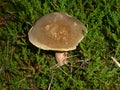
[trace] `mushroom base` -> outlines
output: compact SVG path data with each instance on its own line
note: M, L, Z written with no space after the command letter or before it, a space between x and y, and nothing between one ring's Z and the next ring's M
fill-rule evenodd
M59 66L61 66L65 64L67 64L67 60L68 54L67 52L56 52L55 54L56 60Z

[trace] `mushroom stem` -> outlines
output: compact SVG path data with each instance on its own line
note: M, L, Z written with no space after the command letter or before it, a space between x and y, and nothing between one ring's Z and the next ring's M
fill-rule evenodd
M56 52L55 54L56 60L59 66L61 66L65 64L67 64L67 58L68 52L64 51L66 52Z

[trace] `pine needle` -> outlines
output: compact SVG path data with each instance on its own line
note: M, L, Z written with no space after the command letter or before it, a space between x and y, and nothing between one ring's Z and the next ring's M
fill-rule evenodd
M120 63L113 57L111 57L114 62L116 63L118 67L120 67Z

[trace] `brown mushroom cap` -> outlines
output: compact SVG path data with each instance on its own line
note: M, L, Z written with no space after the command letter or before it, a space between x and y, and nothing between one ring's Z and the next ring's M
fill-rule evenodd
M67 51L76 49L76 47L81 40L82 40L84 36L83 35L83 30L86 30L86 27L79 21L64 13L56 12L54 13L48 14L39 19L35 24L30 30L28 34L29 39L32 44L39 48L46 50L63 51Z

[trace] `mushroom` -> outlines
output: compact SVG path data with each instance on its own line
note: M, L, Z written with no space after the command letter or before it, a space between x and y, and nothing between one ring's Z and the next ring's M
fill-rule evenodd
M73 50L77 48L76 47L83 38L84 37L83 32L84 30L85 32L86 28L79 20L75 19L69 15L61 12L55 12L46 15L42 17L38 20L37 20L35 24L30 30L28 33L28 37L30 42L37 47L42 49L45 50L50 50L55 51L55 56L59 66L61 66L65 64L67 64L67 59L68 55L67 51Z

